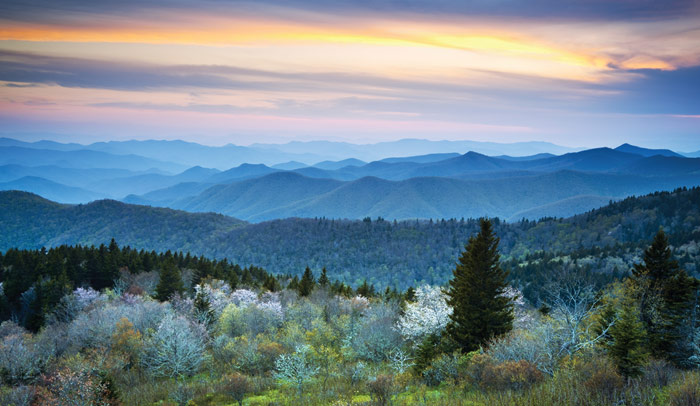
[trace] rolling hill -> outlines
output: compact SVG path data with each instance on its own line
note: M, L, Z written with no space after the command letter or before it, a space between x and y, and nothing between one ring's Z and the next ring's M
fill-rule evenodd
M42 195L49 199L69 203L77 203L95 200L105 198L106 195L75 187L68 186L51 181L40 177L27 176L8 182L0 183L0 191L13 190L31 191L33 193Z
M246 224L240 220L216 214L187 213L175 210L127 204L112 200L99 200L86 205L66 205L53 202L31 193L15 191L0 192L0 250L4 251L12 247L24 247L39 248L43 246L54 246L62 244L93 244L99 241L109 241L112 237L138 248L153 249L160 249L164 247L175 250L190 250L194 252L204 252L208 240Z
M294 218L249 224L222 215L193 213L126 204L108 200L82 205L62 205L25 192L0 192L0 251L4 252L11 247L34 248L64 244L106 244L113 237L122 245L155 251L181 250L218 258L228 258L235 263L261 266L274 273L300 274L307 265L317 271L326 266L330 277L358 285L365 278L379 286L405 287L422 283L443 283L449 278L456 259L470 235L477 231L478 223L472 220L407 221L306 219ZM586 213L564 219L512 222L495 221L495 231L501 240L500 249L504 260L517 278L531 279L538 261L554 261L549 267L575 266L590 274L624 272L637 260L660 226L665 228L682 266L696 276L700 271L700 188L624 199Z
M135 171L142 171L156 168L168 172L180 172L188 167L175 163L156 160L133 154L119 155L91 150L81 150L63 151L12 146L0 147L0 165L6 165L11 164L28 166L37 164L44 165L53 165L65 168L117 168Z
M324 178L313 178L292 172L279 172L261 177L224 185L215 185L197 195L169 201L163 200L159 203L172 208L195 212L216 212L255 222L288 217L318 217L360 219L368 216L392 219L477 217L486 215L504 218L536 218L540 216L568 216L601 206L601 202L683 186L700 185L700 177L691 175L677 176L644 176L627 173L591 173L563 170L554 172L509 176L505 175L480 179L461 179L437 177L418 177L395 181L374 177L365 177L350 181L341 181Z

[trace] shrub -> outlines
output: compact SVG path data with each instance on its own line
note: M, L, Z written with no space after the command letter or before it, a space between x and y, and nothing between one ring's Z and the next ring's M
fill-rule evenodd
M468 382L477 387L481 385L482 379L486 368L493 366L494 362L492 358L489 355L476 351L466 354L469 360L466 370L466 375Z
M108 389L101 383L99 379L91 374L87 369L73 370L70 368L65 367L52 374L44 377L43 382L43 386L38 394L37 405L68 406L81 405L110 406Z
M677 371L668 361L655 359L649 362L643 369L642 381L644 382L645 386L654 386L660 388L667 386L675 378Z
M368 389L375 403L380 406L385 406L390 404L394 389L393 375L378 375L375 379L368 382Z
M425 384L431 386L436 386L443 382L454 382L459 378L460 362L461 357L459 353L452 353L450 354L442 354L433 359L430 364L422 373L422 377Z
M229 396L239 404L239 406L242 406L245 395L252 390L252 385L247 377L238 373L234 373L223 376L219 384L219 391Z
M481 384L484 388L499 390L518 390L527 388L543 380L545 376L538 370L534 364L524 360L519 361L508 361L500 364L492 365L488 365L483 369Z
M33 404L36 394L36 389L31 386L17 386L19 387L5 388L0 388L0 404L11 406L29 406Z
M34 380L42 371L46 363L53 354L40 351L35 342L29 334L15 334L4 337L0 344L0 380L6 384L28 383Z
M695 406L700 405L700 375L697 373L686 373L671 386L669 393L669 406Z
M608 402L613 402L624 387L624 379L612 361L606 357L595 357L584 362L578 366L578 372L583 383L583 385L589 396Z

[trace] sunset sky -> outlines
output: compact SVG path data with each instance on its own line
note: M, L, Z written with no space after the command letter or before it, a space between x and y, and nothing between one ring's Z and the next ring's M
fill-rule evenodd
M700 1L604 0L537 0L329 1L261 0L248 2L215 0L196 1L3 0L0 5L0 135L30 140L49 138L61 141L89 142L108 139L185 139L213 145L320 139L371 142L404 138L461 139L502 142L538 140L576 147L615 146L624 142L687 151L700 150Z

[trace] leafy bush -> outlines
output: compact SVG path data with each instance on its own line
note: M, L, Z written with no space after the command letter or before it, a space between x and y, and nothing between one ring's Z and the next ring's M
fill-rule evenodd
M673 384L669 392L669 406L695 406L700 405L700 374L696 372L694 373L687 373L685 374Z
M219 391L229 396L239 404L239 406L242 406L246 394L251 391L252 385L247 377L239 373L234 373L223 376L218 386Z
M625 381L612 361L606 357L596 356L575 366L576 373L590 397L609 402L613 401L623 389Z
M483 369L481 385L485 388L497 390L521 390L529 387L544 380L544 375L537 369L535 365L524 360L518 361L509 361L494 365L488 365Z
M375 378L367 383L368 389L376 405L383 406L390 404L394 389L394 383L393 376L389 375L379 375Z

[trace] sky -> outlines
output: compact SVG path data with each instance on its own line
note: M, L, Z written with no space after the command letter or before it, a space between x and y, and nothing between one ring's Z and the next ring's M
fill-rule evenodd
M113 0L3 0L0 4L0 134L29 141L41 139L76 142L130 139L182 139L213 145L324 139L365 143L411 138L505 142L546 141L573 147L615 146L624 143L689 152L700 150L700 0L431 0L353 1L237 0Z

